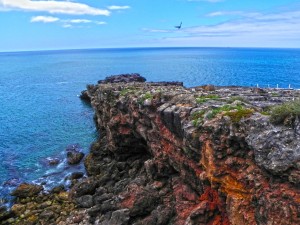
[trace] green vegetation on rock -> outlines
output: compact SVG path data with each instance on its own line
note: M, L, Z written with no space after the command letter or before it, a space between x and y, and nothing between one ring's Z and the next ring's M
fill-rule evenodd
M203 110L195 112L191 115L192 117L192 122L193 126L197 127L198 126L203 123L203 117L205 113L205 111Z
M243 97L241 96L231 96L227 101L228 103L232 103L238 100L239 101L247 103L250 102Z
M210 100L215 100L221 98L217 95L208 95L204 96L201 96L196 98L196 103L200 104L206 102Z
M124 88L124 89L120 91L120 95L123 96L125 96L129 94L133 94L138 90L136 88L132 87L126 87L128 88Z
M299 99L292 101L281 104L282 105L275 106L271 109L270 121L274 124L282 124L290 126L292 126L296 118L300 116L300 99Z
M143 94L138 98L138 103L141 104L143 104L145 100L150 99L148 100L152 100L153 99L153 95L149 92L147 92Z
M207 111L203 110L196 112L192 114L192 122L194 126L198 126L206 119L210 120L216 117L218 114L223 113L223 115L228 116L231 118L232 122L236 123L240 121L242 118L246 118L252 115L254 111L253 109L246 108L243 106L239 104L240 105L224 105L220 107L212 109L213 110Z

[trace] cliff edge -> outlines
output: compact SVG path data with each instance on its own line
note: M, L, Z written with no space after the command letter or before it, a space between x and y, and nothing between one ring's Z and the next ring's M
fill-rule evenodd
M97 188L93 194L94 202L92 217L101 224L254 224L300 224L300 219L300 157L299 120L294 119L292 126L282 125L273 125L266 110L273 105L292 100L300 94L294 90L271 90L255 88L202 86L188 89L177 83L148 83L140 82L118 83L101 82L97 85L88 87L88 92L95 112L95 116L102 140L94 145L85 163L88 174L93 177L99 176L98 185L101 191L99 195ZM98 196L103 196L102 191L105 187L111 197L106 201L97 202ZM124 219L116 223L112 222L116 218L115 214ZM106 209L108 203L114 209Z

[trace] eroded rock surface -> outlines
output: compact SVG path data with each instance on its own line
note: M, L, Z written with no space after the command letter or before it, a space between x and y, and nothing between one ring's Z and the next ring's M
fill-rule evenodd
M88 211L91 224L112 224L112 220L116 224L279 224L299 224L300 202L299 177L299 134L295 128L283 126L275 126L269 122L269 116L264 115L263 111L270 106L291 100L299 95L298 91L290 90L204 86L187 89L176 83L165 84L161 83L126 83L113 84L108 83L89 86L88 92L91 97L91 103L95 110L97 123L103 139L95 143L85 161L86 167L93 190L79 194L82 190L75 186L73 190L77 198L88 195L93 197L93 205Z
M132 82L124 83L122 78L114 77L112 81L107 80L96 85L89 85L87 93L95 110L95 118L101 139L94 143L84 161L88 177L76 183L71 190L66 200L73 207L71 213L62 218L48 211L39 216L42 222L48 219L60 224L143 225L176 225L221 224L225 225L258 224L300 224L300 147L299 126L288 127L283 125L273 125L265 111L268 107L300 97L299 91L291 90L249 88L241 87L217 87L209 85L186 89L180 82L160 83Z

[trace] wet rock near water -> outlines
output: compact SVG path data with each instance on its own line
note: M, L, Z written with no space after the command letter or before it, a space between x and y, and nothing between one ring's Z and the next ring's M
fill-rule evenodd
M38 195L43 189L43 187L39 185L34 184L22 183L10 194L13 196L17 196L15 197L23 198L32 197Z
M51 166L54 166L59 164L60 163L60 159L56 158L53 158L49 157L45 160L47 160L47 164Z
M88 94L87 90L85 90L81 92L80 96L79 96L81 100L85 101L90 103L91 100Z
M82 150L81 149L79 145L72 145L68 146L66 150L67 152L67 163L70 165L74 165L79 164L84 157L84 153L80 151Z

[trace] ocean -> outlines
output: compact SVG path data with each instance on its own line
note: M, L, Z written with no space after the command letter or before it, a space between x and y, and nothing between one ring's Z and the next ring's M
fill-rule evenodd
M43 183L50 187L67 182L63 179L74 171L83 171L83 166L68 166L65 161L67 145L78 144L86 154L90 145L98 136L93 120L93 111L89 105L81 101L78 96L87 84L93 84L109 75L125 73L139 73L149 81L183 81L185 86L189 87L207 84L220 85L232 85L287 88L300 88L300 49L220 48L130 48L126 49L100 49L23 52L0 53L0 97L1 103L0 114L0 199L9 199L9 192L21 182L28 182ZM46 161L48 157L61 159L57 166L49 166Z

